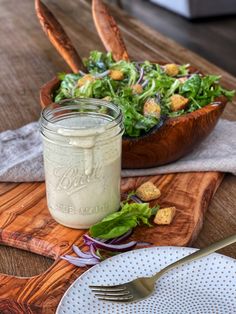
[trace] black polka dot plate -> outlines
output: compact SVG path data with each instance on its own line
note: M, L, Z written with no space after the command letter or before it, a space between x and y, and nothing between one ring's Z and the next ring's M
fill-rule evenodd
M216 253L181 267L176 268L165 275L156 283L154 294L147 299L138 302L125 304L99 301L90 290L89 285L111 285L120 284L134 279L138 277L150 276L157 272L169 264L195 251L197 249L176 247L154 247L131 251L110 258L88 270L73 283L63 296L57 309L57 314L130 314L150 314L154 313L169 314L215 314L231 314L236 313L236 260Z

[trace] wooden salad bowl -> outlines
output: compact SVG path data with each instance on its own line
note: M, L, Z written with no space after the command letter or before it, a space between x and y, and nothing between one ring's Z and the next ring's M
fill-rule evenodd
M142 136L136 138L126 137L124 135L122 142L122 168L148 168L163 165L174 161L182 157L193 150L197 145L209 135L214 128L225 107L227 99L223 96L216 99L215 102L193 112L179 117L167 119L161 127L157 129L154 127L149 132ZM43 86L40 91L40 96L41 106L44 108L53 102L53 95L60 83L59 79L55 78L44 85Z
M136 169L160 166L177 160L190 152L211 133L220 117L226 105L227 101L226 97L221 96L212 103L202 108L179 117L167 119L161 127L154 127L145 135L134 138L123 136L122 145L122 167L127 169L131 168ZM39 0L35 0L37 15L42 26L47 35L54 46L69 65L73 72L77 73L80 69L84 70L81 59L73 46L71 41L57 20L44 4ZM108 51L112 51L115 60L129 60L129 56L117 25L104 4L101 0L92 0L92 9L95 25L99 35L105 47ZM61 82L56 78L53 79L41 87L40 95L41 106L44 108L53 102L53 95ZM191 67L190 72L194 73L198 69ZM155 62L157 63L166 64L162 62Z

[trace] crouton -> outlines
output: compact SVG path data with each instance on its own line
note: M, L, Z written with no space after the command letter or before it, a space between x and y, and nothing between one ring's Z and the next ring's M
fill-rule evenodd
M185 108L189 101L189 99L182 96L178 94L174 94L176 95L171 96L171 110L173 111L177 111Z
M83 87L81 86L85 85L85 83L89 81L91 82L95 80L96 79L92 76L93 75L87 74L85 75L81 78L78 80L78 87Z
M153 116L157 118L160 118L161 112L161 108L159 104L155 102L156 101L152 98L151 98L147 100L144 105L143 110L143 114L146 116Z
M106 97L102 98L103 100L107 101L111 101L112 98L109 96L104 96Z
M174 207L169 207L167 208L163 208L158 210L156 215L154 219L154 223L158 224L159 225L167 225L171 224L172 221L174 217L176 212L176 208Z
M170 76L175 76L179 73L179 69L178 65L174 64L166 64L164 67L165 73Z
M142 85L138 84L135 84L131 86L131 87L133 94L141 94L143 92L143 88Z
M188 79L185 75L185 77L182 77L178 78L178 81L183 84L183 82L184 84L187 79Z
M150 181L143 183L141 186L140 185L136 191L136 194L141 200L146 201L150 201L158 198L161 194L160 190L151 182Z
M124 73L122 71L118 70L110 70L109 76L114 80L123 80L124 78Z

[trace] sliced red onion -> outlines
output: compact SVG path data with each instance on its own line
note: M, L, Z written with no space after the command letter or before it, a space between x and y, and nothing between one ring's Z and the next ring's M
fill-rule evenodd
M148 84L149 80L150 79L147 79L141 84L143 88Z
M84 72L80 70L79 69L79 73L83 76L87 75L88 74Z
M97 240L101 242L107 243L111 240L107 239L96 238L94 238Z
M141 67L140 74L138 81L135 83L138 84L142 81L144 73L144 69L142 68Z
M107 70L102 73L99 73L93 76L96 78L102 78L106 76L110 73L110 70Z
M78 262L79 261L69 260L67 259L62 256L61 259L65 260L71 264L72 264L78 267L83 267L88 266L84 263Z
M137 246L143 246L154 245L152 243L148 242L137 242Z
M124 244L118 245L113 244L105 243L102 242L92 238L86 234L85 236L84 234L84 239L93 243L96 248L100 248L106 250L118 252L124 252L132 249L136 246L137 242L136 241L132 241L128 243Z
M123 235L122 235L119 237L113 239L108 243L111 244L118 244L122 242L123 241L124 241L130 237L133 232L133 229L130 230Z
M90 252L91 256L92 256L97 259L100 260L101 259L96 253L95 247L92 243L90 246Z
M80 257L83 258L90 258L92 257L90 253L88 252L84 252L79 249L80 248L75 245L72 246L74 252Z
M161 97L160 93L156 93L155 96L156 102L159 103L160 103L161 99Z
M143 203L142 200L135 195L131 195L130 198L132 200L136 203Z
M86 235L83 235L83 237L85 245L89 246L95 242L93 241L94 239L91 240L86 237Z
M138 63L135 63L135 68L136 66L137 71L141 71L139 70L141 69Z
M73 257L75 256L63 255L65 256L61 256L61 259L65 260L73 264L78 266L83 265L94 265L98 263L99 261L98 259L91 257L93 258L88 259Z
M175 76L178 78L184 78L188 79L192 77L193 74L189 74L185 75L179 75ZM194 74L195 74L195 73L194 72Z

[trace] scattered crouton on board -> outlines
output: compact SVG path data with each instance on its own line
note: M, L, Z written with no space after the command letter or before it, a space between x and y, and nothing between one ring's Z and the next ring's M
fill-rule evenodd
M166 207L168 208L163 208L158 210L156 215L154 219L154 223L155 223L159 225L168 225L172 222L176 212L176 208L174 207Z
M161 194L160 190L151 182L149 181L144 183L140 186L138 188L136 191L136 195L143 201L150 201L158 198Z

